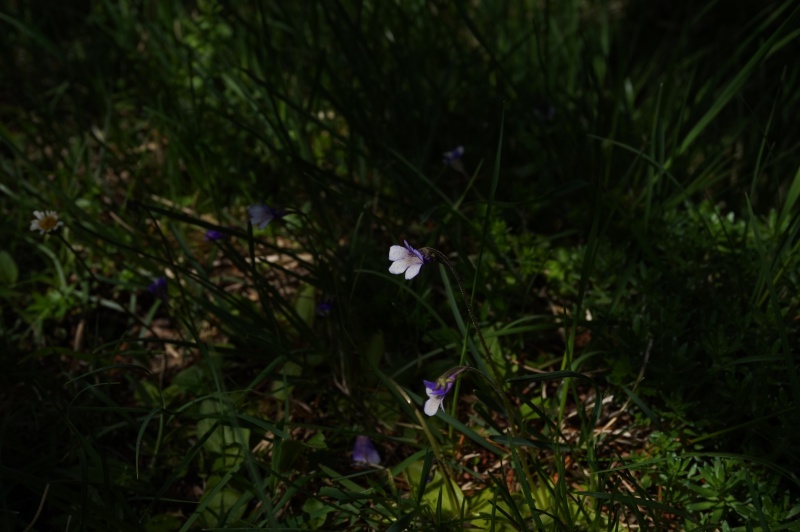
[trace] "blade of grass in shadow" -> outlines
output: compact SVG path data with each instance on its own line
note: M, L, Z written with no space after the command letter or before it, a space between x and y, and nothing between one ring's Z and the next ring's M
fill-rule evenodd
M645 193L644 232L647 233L648 226L651 216L655 191L654 189L661 184L664 171L664 127L662 123L661 109L663 92L663 82L659 87L655 106L655 110L651 134L650 158L657 162L657 166L649 166L646 174ZM657 173L653 171L655 167L658 170Z
M418 508L422 503L423 498L426 486L430 477L430 472L434 457L434 452L430 449L426 449L422 469L421 468L418 484L419 487L416 499Z
M500 511L510 521L515 524L517 529L524 529L524 519L520 512L518 503L514 499L510 492L507 484L496 477L492 471L486 471L495 487L494 494L494 503L492 506L492 518L493 522L492 526L494 526L495 512ZM495 503L499 494L509 507L514 515L510 515Z
M448 271L444 265L439 265L439 269L445 290L446 296L459 332L465 343L469 346L473 361L481 372L487 375L491 375L490 371L486 364L484 357L474 342L468 335L468 326L464 321L451 283L449 278ZM462 349L459 365L465 365L465 349ZM459 397L460 379L456 383L456 388L454 392L454 397Z
M515 445L509 443L508 445L511 453L511 457L513 468L520 483L524 498L528 506L532 518L538 530L544 530L544 525L539 515L542 510L538 509L532 493L532 487L530 483L532 479L529 472L529 468L522 465L519 454ZM552 517L557 521L556 517Z
M738 72L734 77L715 99L712 105L690 130L671 158L666 161L665 167L669 168L674 158L683 155L692 145L697 138L730 101L741 91L745 83L753 74L769 53L777 51L776 45L784 46L791 42L784 39L784 29L791 27L791 23L800 8L796 6L789 15L784 18L781 24L766 41L762 43L750 59ZM789 0L776 10L772 15L760 28L764 29L773 20L776 15L795 3L794 0ZM792 35L800 35L800 30L795 30ZM761 34L761 31L755 31L752 35Z
M241 428L238 415L234 406L228 398L221 378L206 345L202 340L192 321L184 318L183 323L194 339L208 370L211 374L215 384L220 411L228 414L228 419L237 433ZM260 476L253 456L249 446L239 446L244 458L243 463L248 472L253 485L260 485L263 481ZM257 495L263 510L270 521L270 525L274 527L277 523L271 499L265 491L258 491ZM223 478L229 478L238 467L238 465L229 471ZM206 502L213 497L213 493L206 493ZM218 491L216 485L212 491ZM228 483L221 480L221 484Z
M661 425L659 417L644 403L634 391L625 386L622 387L623 390L633 403L637 405L653 424L661 431Z
M721 430L706 434L690 438L689 441L694 444L702 441L716 438L722 435L737 431L750 426L756 426L771 418L783 416L792 413L795 409L794 405L784 409L773 412L769 415L763 416L732 426L727 427Z
M779 100L785 81L786 75L786 68L784 68L779 85L776 91L776 96L773 101L769 116L765 125L762 131L762 137L757 156L753 169L753 175L750 188L750 197L755 199L756 195L757 185L766 165L765 159L769 159L775 146L775 142L770 142L769 136L775 116L776 109L778 108ZM769 142L769 148L766 157L764 153Z
M48 38L35 28L30 27L4 13L0 12L0 21L3 21L15 28L22 34L26 35L34 41L38 47L42 48L57 59L61 60L63 56L63 51Z
M478 434L469 427L457 419L440 410L437 416L448 424L452 426L459 432L466 436L481 447L497 455L503 455L503 450L493 445L486 440L486 438ZM411 392L411 396L421 405L423 401L422 398Z
M637 513L639 522L647 522L645 518L636 508L640 506L646 508L669 514L675 514L687 520L691 520L690 515L683 510L672 505L655 501L646 497L636 497L619 493L609 493L599 492L579 491L578 494L588 496L599 500L622 503L629 509Z
M204 492L204 497L199 503L194 512L190 514L178 532L184 532L190 529L192 525L197 519L201 517L203 513L218 493L227 486L243 464L239 463L228 470L217 482L210 491Z
M602 409L602 403L601 399L602 395L599 387L595 381L589 377L581 373L573 371L562 370L535 375L526 375L507 379L507 383L532 382L536 382L553 380L558 379L574 378L586 381L594 388L596 400L593 409L592 417L591 418L593 425L597 425Z
M172 466L170 475L164 480L159 489L151 498L149 503L140 516L139 523L143 522L151 509L156 504L161 500L163 496L176 481L189 470L190 464L200 452L208 439L212 437L217 426L215 423L212 428L200 437L189 449L185 451L180 462L176 465ZM143 429L147 424L143 423Z
M132 525L128 522L121 520L115 510L92 499L84 501L75 491L73 482L50 482L47 501L48 505L58 509L73 522L73 517L77 517L77 512L82 511L78 505L84 502L87 504L85 514L89 516L88 520L82 523L87 529L106 530L110 527L124 532L141 530L141 527ZM19 485L24 486L36 493L42 493L48 483L45 479L0 464L0 476Z
M140 477L139 466L141 450L141 445L148 425L151 419L156 416L160 416L159 421L158 435L156 441L153 452L153 456L157 456L158 454L164 423L164 419L165 407L163 403L163 395L161 393L162 403L161 408L153 409L142 421L140 429L137 435L134 451L135 455L135 474L137 479Z

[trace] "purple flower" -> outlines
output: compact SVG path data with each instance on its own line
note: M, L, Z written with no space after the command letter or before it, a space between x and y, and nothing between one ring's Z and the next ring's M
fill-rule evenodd
M454 149L443 153L443 161L446 165L450 166L456 170L462 172L464 171L463 166L462 160L464 152L464 146L459 146Z
M440 379L435 382L425 380L423 381L426 387L426 391L428 398L424 406L424 412L429 416L434 416L440 408L444 411L443 403L445 396L449 393L453 386L455 379L453 378L449 378L445 379Z
M453 163L462 159L464 152L464 146L458 146L454 149L443 153L443 161L445 164L452 165Z
M226 237L225 233L213 229L209 229L205 234L204 239L206 242L210 242L220 240Z
M445 397L450 391L459 375L470 368L467 366L457 366L449 370L440 377L434 382L423 380L426 387L426 392L428 399L424 406L424 412L429 416L434 416L440 408L444 411L443 402Z
M315 311L317 316L321 317L325 317L329 315L332 310L334 303L330 300L326 300L319 303L316 307Z
M353 449L352 457L355 464L380 465L380 456L374 445L368 437L360 434L356 439Z
M426 257L418 250L412 247L404 239L405 248L397 245L390 246L389 259L393 262L388 271L393 274L400 274L405 272L405 279L409 280L416 276L419 272L422 265L431 260Z
M148 287L148 291L158 297L162 299L166 299L167 293L167 281L165 277L159 277L152 283Z
M250 223L255 227L262 230L268 226L273 219L280 219L287 214L283 211L278 210L270 207L265 204L258 204L248 207L248 212L250 219Z

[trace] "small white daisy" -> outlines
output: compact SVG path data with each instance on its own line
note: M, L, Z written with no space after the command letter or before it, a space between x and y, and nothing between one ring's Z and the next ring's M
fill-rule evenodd
M31 221L30 230L34 231L38 230L42 234L48 233L54 231L64 224L58 220L58 213L55 211L34 211L35 219Z

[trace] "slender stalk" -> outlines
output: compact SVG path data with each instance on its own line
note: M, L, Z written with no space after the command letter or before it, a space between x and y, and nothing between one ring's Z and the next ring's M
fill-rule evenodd
M419 251L428 253L434 257L436 261L441 263L448 267L456 281L459 290L465 303L465 306L471 322L479 337L482 347L492 369L494 379L499 382L499 371L495 364L488 347L472 311L470 303L466 296L461 279L451 262L446 257L446 256L434 248L426 247Z
M455 279L465 304L471 322L478 335L493 375L493 380L477 369L466 366L457 370L462 371L472 371L479 374L487 380L500 398L508 415L513 420L510 425L512 435L522 435L523 424L516 410L514 410L507 396L500 388L500 372L493 359L480 329L471 308L471 304L465 293L461 279L454 267L444 254L433 248L426 247L419 251L427 257L431 257L435 260L447 266ZM522 459L518 460L521 468L520 474L525 477L529 485L534 485L534 480L527 461ZM522 454L527 454L526 449L521 447Z
M461 279L454 267L444 254L433 248L425 247L420 250L420 252L436 261L441 263L448 267L454 278L464 301L466 309L473 327L477 333L491 371L494 382L493 387L498 394L508 414L513 417L516 425L515 432L521 428L520 422L511 406L505 393L501 391L499 385L501 381L500 376L500 372L490 352L487 344L471 308L470 302L466 295Z
M78 252L64 236L61 232L55 234L65 245L88 274L93 282L99 286L101 283L93 271ZM128 308L120 304L119 306L125 314L147 329L157 338L158 336L153 328ZM164 429L164 415L162 414L158 416L159 420L157 436L153 456L157 458L160 447ZM163 395L159 394L162 401L162 409L166 408ZM156 463L155 459L151 461L150 468L153 469ZM98 307L100 303L99 295L96 299ZM45 489L45 496L47 492Z
M102 284L100 280L78 252L66 238L59 232L54 235L62 241L85 271L87 272L93 282L98 285ZM145 322L138 316L129 309L120 304L119 306L123 313L147 329L156 337L158 336L149 324ZM100 301L99 295L96 299L98 306Z

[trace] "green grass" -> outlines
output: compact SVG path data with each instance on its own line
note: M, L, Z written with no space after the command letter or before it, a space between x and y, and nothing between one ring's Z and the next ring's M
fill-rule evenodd
M0 229L0 420L0 529L184 530L205 528L367 530L666 530L792 530L800 513L800 389L798 363L800 142L795 132L800 86L796 63L800 15L794 2L471 2L203 2L182 5L168 2L5 2L0 8L0 202L6 221ZM465 290L443 264L426 264L410 282L389 273L388 249L404 240L450 261ZM423 414L424 384L466 365L436 418ZM353 465L351 453L357 435L369 435L381 456L380 466ZM287 212L262 231L248 224L247 206L263 202ZM46 236L28 230L33 210L57 210L65 226ZM442 163L442 152L465 146L461 168ZM151 293L147 287L163 276L167 292ZM210 228L226 234L218 241L203 239Z

